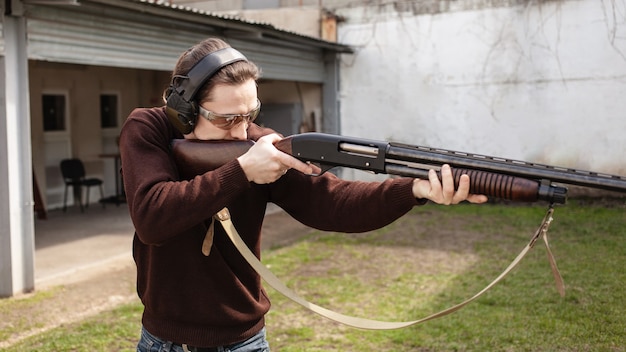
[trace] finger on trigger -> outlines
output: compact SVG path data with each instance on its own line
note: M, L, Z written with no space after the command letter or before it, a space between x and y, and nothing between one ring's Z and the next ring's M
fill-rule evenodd
M305 163L295 158L291 158L292 162L288 164L286 164L289 168L297 170L302 173L305 174L313 174L314 170L311 164Z
M295 169L303 173L310 173L311 171L310 166L303 162L288 154L279 151L278 160L282 165L284 169Z

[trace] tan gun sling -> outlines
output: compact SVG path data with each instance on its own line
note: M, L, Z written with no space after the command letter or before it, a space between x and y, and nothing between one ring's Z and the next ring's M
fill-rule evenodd
M295 302L312 311L334 321L357 328L376 330L386 330L402 328L421 323L453 313L478 298L505 277L522 259L534 245L539 236L543 238L552 270L556 283L557 289L562 297L564 293L564 285L548 243L547 232L551 222L554 208L550 206L540 226L534 234L530 241L505 270L494 280L483 289L467 300L439 312L417 320L397 322L374 320L344 315L309 302L301 297L285 285L268 269L258 259L250 250L240 236L232 223L228 209L224 208L215 216L220 222L230 239L246 260L267 283L282 294ZM205 240L210 243L203 243L203 252L207 255L206 247L211 245L213 229L211 225L210 233Z

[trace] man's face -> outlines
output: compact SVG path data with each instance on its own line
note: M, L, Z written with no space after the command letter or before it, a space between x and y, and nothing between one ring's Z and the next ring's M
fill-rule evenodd
M251 79L240 85L217 85L213 88L211 101L205 101L200 103L201 107L217 116L224 115L248 114L258 106L256 82ZM200 115L197 119L197 123L193 132L184 137L188 139L211 140L243 140L247 139L247 130L248 124L246 121L242 121L229 128L218 127L212 122ZM216 124L222 121L218 118Z

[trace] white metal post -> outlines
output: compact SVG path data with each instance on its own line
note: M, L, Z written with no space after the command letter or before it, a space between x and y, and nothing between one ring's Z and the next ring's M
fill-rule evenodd
M26 43L26 19L22 16L14 16L10 14L3 18L2 27L5 46L3 56L0 56L0 163L0 219L0 280L0 298L34 290L34 208L32 175L28 73L28 63Z

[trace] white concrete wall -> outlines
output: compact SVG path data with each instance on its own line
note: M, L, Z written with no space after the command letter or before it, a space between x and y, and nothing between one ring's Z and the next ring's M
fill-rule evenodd
M357 53L343 58L341 81L341 128L344 135L388 140L624 175L626 171L626 7L626 1L576 0L560 0L539 5L530 0L527 5L418 15L414 11L402 13L380 8L346 8L337 11L348 20L339 25L339 42L354 46Z

